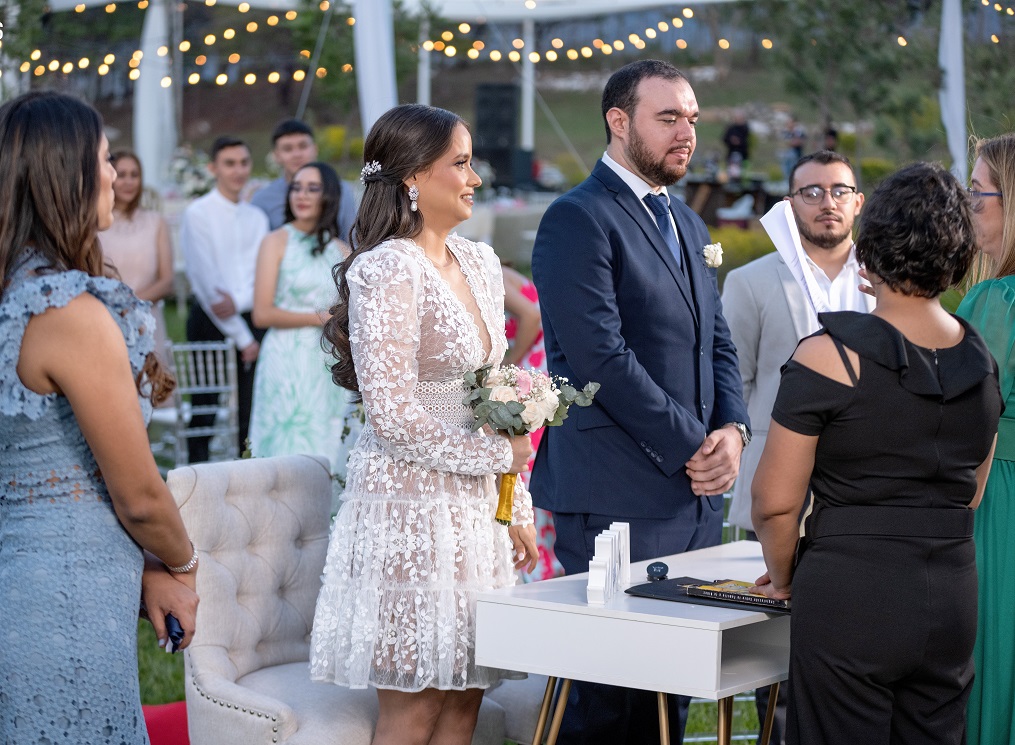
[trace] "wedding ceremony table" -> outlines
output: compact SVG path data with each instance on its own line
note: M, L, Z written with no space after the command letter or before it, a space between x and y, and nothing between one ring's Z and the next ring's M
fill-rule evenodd
M638 597L620 591L603 605L591 605L586 601L587 573L506 588L481 594L478 599L476 657L481 665L550 676L532 743L540 744L557 678L563 680L546 743L555 743L572 679L654 691L659 695L661 744L668 745L669 737L664 694L671 693L718 701L718 745L730 745L734 695L775 683L760 745L767 745L779 682L788 678L790 616ZM766 570L759 542L739 541L653 560L667 563L669 578L688 576L706 580L725 579L754 580ZM631 585L647 582L646 568L651 561L631 563Z

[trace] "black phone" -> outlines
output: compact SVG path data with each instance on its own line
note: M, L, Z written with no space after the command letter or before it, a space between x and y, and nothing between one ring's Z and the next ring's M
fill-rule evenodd
M166 626L170 641L173 646L172 652L175 654L178 650L184 639L184 632L180 623L172 613L166 614Z

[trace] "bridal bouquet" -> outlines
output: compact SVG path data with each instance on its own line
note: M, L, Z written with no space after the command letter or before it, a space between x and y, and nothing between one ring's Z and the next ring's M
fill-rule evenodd
M468 390L464 403L473 407L475 421L473 425L474 432L487 424L497 432L512 435L526 435L544 426L560 426L567 417L568 408L573 404L584 407L590 406L601 384L592 381L580 390L568 384L566 379L553 377L542 372L525 370L513 365L497 368L487 365L474 372L465 373L464 381ZM511 525L513 496L517 474L504 474L501 483L496 519L503 525Z

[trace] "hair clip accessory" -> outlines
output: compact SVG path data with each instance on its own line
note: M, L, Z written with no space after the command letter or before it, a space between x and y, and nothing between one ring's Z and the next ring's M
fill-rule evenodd
M370 177L378 173L382 170L382 166L377 160L367 162L361 170L360 179L361 183L365 185Z

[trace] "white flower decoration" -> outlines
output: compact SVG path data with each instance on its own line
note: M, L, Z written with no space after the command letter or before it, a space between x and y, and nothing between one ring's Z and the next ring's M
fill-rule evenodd
M718 267L722 264L723 254L721 243L706 244L702 249L705 262L707 267L712 268Z

